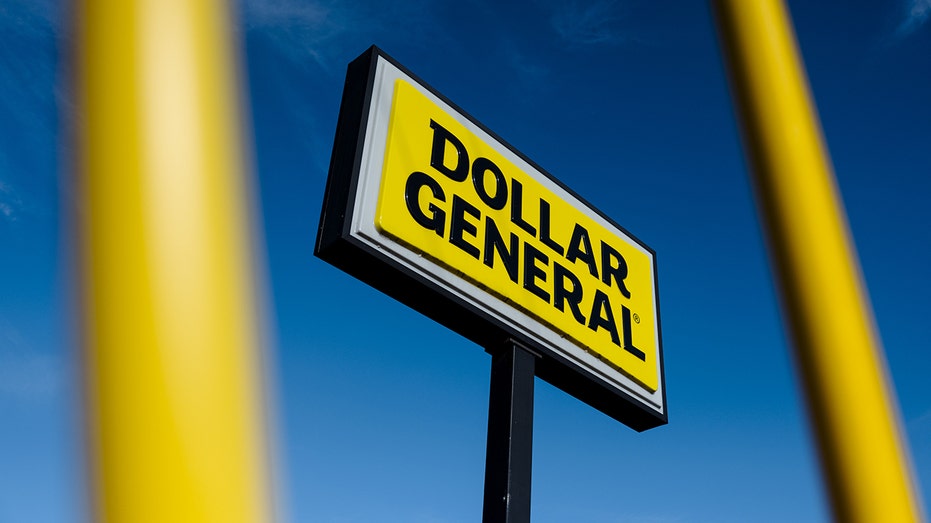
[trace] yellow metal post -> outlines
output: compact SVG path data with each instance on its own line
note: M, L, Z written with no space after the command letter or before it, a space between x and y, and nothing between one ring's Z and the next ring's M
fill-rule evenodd
M897 407L843 211L801 64L788 14L780 0L715 0L713 4L758 197L795 350L836 518L840 521L867 522L906 522L923 520L922 508L915 492L906 445L900 432Z
M229 7L221 0L79 0L76 5L78 44L75 60L80 152L80 218L83 327L89 452L95 520L110 522L258 522L271 520L272 511L266 455L259 341L261 335L252 258L249 182L244 164L236 48L232 45Z

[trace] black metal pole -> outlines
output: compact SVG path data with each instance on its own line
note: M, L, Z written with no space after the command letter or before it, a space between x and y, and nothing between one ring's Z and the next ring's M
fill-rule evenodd
M535 369L535 355L514 342L510 341L497 351L489 351L492 355L488 430L486 454L483 523L529 523L530 519L534 375Z

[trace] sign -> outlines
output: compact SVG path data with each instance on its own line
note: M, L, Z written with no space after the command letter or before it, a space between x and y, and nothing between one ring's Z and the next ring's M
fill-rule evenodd
M490 349L512 338L539 355L536 375L640 431L667 421L654 252L374 46L349 66L315 254Z

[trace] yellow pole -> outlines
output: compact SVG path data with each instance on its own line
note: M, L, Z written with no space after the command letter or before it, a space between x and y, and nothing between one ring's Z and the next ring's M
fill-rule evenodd
M75 62L80 150L80 218L83 327L89 455L95 519L106 522L258 522L271 520L272 510L267 465L259 346L260 330L252 258L249 182L244 165L236 50L231 41L230 12L223 0L81 0L76 4L78 45Z
M788 13L780 0L715 0L713 4L755 184L789 326L837 520L856 522L906 522L923 520L922 509L915 492L906 445L900 433L897 408L843 211L798 53Z

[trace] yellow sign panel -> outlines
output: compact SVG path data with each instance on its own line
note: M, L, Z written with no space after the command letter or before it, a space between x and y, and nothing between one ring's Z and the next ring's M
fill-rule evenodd
M652 393L657 391L660 377L652 260L646 251L614 233L600 221L580 210L514 164L502 150L484 141L405 80L397 79L394 86L383 171L374 225L382 233L489 292L615 368Z

